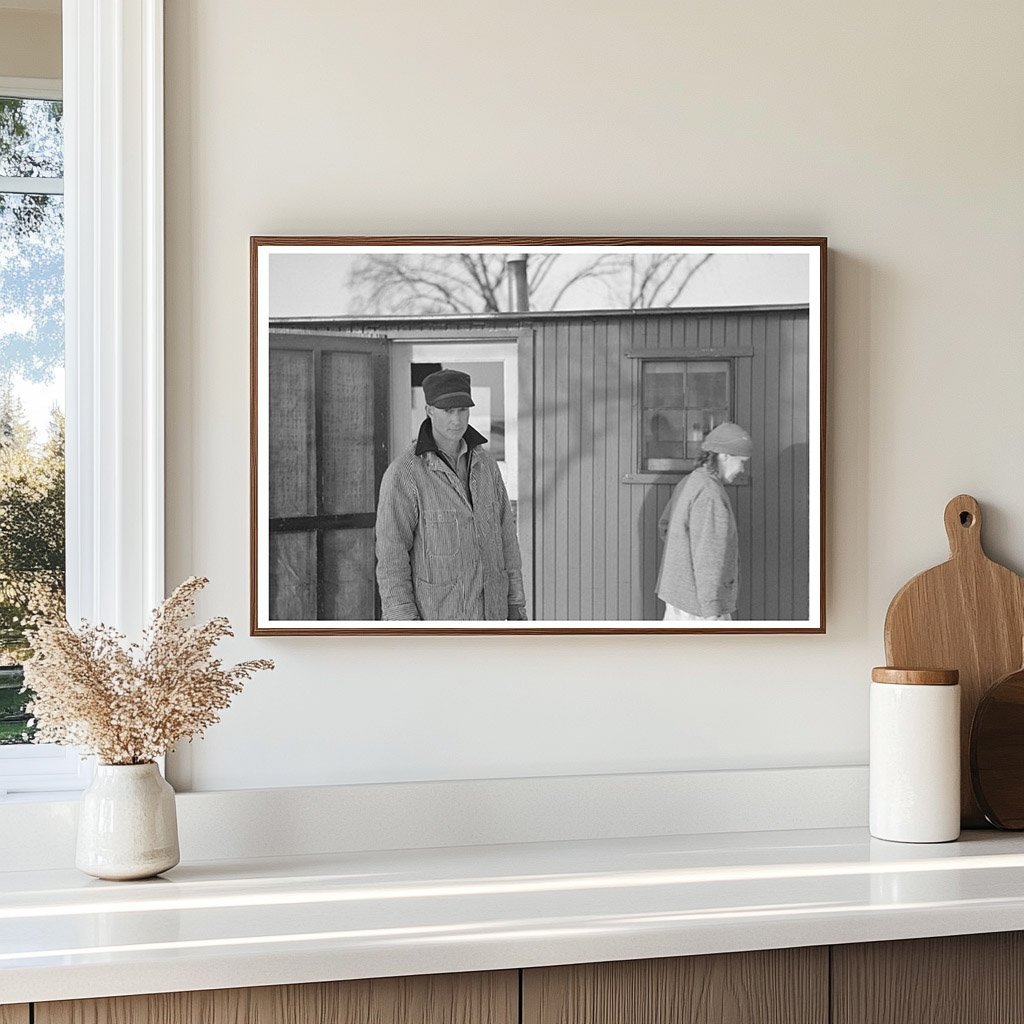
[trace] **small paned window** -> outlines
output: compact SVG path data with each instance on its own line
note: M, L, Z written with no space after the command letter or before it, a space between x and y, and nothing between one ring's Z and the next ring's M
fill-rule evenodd
M640 388L642 417L641 421L640 472L687 472L693 469L701 453L700 444L709 431L722 422L732 419L732 395L731 362L725 359L706 360L688 359L646 359L641 362Z

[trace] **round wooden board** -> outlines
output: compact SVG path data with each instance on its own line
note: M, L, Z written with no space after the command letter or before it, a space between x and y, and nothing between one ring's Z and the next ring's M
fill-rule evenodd
M1024 829L1024 667L998 681L979 702L972 727L970 741L970 778L976 800L988 821L996 827L1015 830Z

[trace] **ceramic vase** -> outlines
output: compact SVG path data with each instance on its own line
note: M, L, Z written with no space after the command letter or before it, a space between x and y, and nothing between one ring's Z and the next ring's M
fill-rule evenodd
M81 797L75 866L80 870L99 879L126 880L152 877L175 866L180 860L174 793L172 788L163 778L156 764L151 762L138 765L97 765L94 780Z

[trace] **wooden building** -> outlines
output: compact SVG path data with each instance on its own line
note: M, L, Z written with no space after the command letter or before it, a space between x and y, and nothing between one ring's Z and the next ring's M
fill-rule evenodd
M476 382L486 374L491 392L473 413L493 432L517 509L531 617L538 620L653 620L664 612L654 593L662 547L657 526L674 487L693 466L703 433L726 418L742 424L755 439L748 473L729 489L739 528L741 569L739 619L803 620L808 612L809 524L809 317L806 305L458 316L273 320L270 329L270 425L271 617L275 619L368 619L380 614L373 581L373 528L377 489L388 462L408 443L421 417L412 405L418 377L439 365L467 367Z

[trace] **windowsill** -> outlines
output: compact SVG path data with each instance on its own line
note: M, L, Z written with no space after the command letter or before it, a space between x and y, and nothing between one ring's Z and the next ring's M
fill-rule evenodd
M665 472L636 472L623 475L620 481L624 484L663 484L676 485L693 470ZM749 487L752 483L748 474L743 477L726 485L728 487Z
M4 917L0 921L0 991L8 1002L497 969L1024 929L1024 837L994 832L966 832L960 842L930 846L890 844L870 839L864 829L847 828L715 835L608 839L185 863L158 879L128 884L91 881L71 870L0 873Z
M77 801L81 795L81 790L57 791L43 791L32 792L0 792L0 802L7 805L22 804L38 804L54 802L60 802Z
M0 745L0 803L49 801L76 799L92 780L95 760L73 748L56 746L51 744Z

